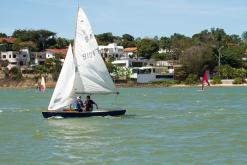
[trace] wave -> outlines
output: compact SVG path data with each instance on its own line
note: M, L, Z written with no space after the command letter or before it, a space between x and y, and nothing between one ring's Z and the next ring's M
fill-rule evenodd
M4 107L6 108L2 108L1 107L0 112L5 112L3 111L10 112L27 112L31 111L31 109L23 108L9 107Z
M53 117L49 117L48 119L65 119L61 116L51 116Z

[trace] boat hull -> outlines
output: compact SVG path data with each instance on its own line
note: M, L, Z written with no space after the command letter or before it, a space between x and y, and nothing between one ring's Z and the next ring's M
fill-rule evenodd
M120 116L125 114L126 110L106 110L104 111L99 111L85 112L69 111L46 111L42 112L43 117L45 118L56 117L71 118L84 117L101 116Z

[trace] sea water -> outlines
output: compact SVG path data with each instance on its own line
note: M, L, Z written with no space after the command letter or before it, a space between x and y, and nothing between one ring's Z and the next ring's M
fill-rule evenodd
M109 107L123 107L127 109L126 115L122 117L100 117L65 119L61 118L49 119L44 119L40 113L47 108L53 89L48 89L44 93L36 91L35 89L0 89L0 165L71 165L94 164L121 165L144 164L218 164L247 164L247 87L227 87L225 88L208 88L204 91L200 91L196 88L120 88L120 96L91 96L98 104L100 108Z

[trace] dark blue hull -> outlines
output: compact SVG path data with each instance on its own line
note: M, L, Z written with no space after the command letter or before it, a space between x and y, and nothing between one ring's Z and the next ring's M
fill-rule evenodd
M101 116L120 116L125 114L126 110L111 110L107 111L99 111L85 112L69 111L46 111L42 112L44 118L56 117L57 116L65 118L71 118L84 117Z

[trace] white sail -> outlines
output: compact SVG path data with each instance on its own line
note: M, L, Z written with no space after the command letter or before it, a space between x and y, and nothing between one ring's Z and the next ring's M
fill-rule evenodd
M48 107L48 110L58 110L72 103L72 101L73 101L71 97L73 89L73 86L75 78L75 67L72 50L71 45L70 45L68 49L64 63L59 76L58 80Z
M42 76L40 84L41 88L40 86L40 91L44 92L46 88L45 80L43 76Z
M76 32L75 43L74 48L74 52L76 68L76 76L75 83L74 87L75 93L113 93L117 91L114 84L107 69L103 60L98 50L98 45L88 19L83 10L79 8L77 17Z

